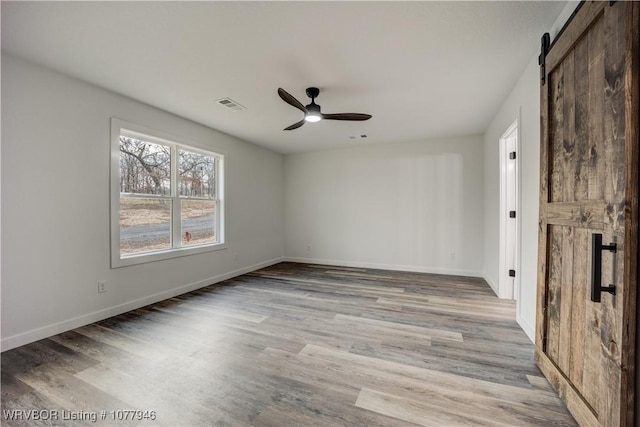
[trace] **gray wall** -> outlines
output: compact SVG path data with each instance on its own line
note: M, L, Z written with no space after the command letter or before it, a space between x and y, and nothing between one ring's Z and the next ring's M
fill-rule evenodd
M417 142L374 145L285 156L285 194L286 256L301 261L356 266L477 276L482 275L483 176L482 139L479 135Z
M282 259L284 249L283 210L283 156L138 102L3 54L2 59L2 237L2 350L122 312L230 277ZM226 189L228 249L117 269L110 269L109 212L110 117L117 117L226 151L227 185ZM97 280L108 280L108 293L97 294Z

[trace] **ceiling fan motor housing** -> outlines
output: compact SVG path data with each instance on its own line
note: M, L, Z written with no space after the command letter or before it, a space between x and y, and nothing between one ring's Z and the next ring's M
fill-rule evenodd
M320 114L320 105L316 104L312 101L313 102L309 104L304 108L306 108L308 113L313 113Z
M318 96L320 91L317 87L310 87L306 89L306 95L313 99L314 98Z

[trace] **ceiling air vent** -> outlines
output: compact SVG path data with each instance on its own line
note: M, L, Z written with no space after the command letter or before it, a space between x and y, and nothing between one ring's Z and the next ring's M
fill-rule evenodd
M223 98L215 101L216 102L223 106L234 110L239 111L246 109L246 108L235 101L229 98Z

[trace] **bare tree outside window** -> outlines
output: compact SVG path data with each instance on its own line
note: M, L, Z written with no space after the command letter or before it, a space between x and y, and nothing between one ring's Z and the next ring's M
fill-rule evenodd
M126 193L151 194L170 196L171 160L170 147L158 144L121 136L120 141L120 191Z
M179 178L179 192L180 196L204 198L215 198L215 159L210 156L184 150L178 150Z
M216 157L180 148L120 135L120 254L123 256L182 247L216 243ZM177 195L172 193L171 182L172 167L171 163L172 153L177 156ZM180 227L180 241L174 242L172 238L176 227ZM174 202L179 212L179 221L172 219Z

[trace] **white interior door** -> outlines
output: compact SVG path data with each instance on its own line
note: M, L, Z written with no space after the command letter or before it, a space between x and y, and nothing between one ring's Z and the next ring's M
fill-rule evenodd
M500 269L499 298L518 299L519 295L518 278L518 248L519 230L518 223L519 219L518 202L518 126L517 120L506 130L500 140L500 168L501 172L500 225Z

